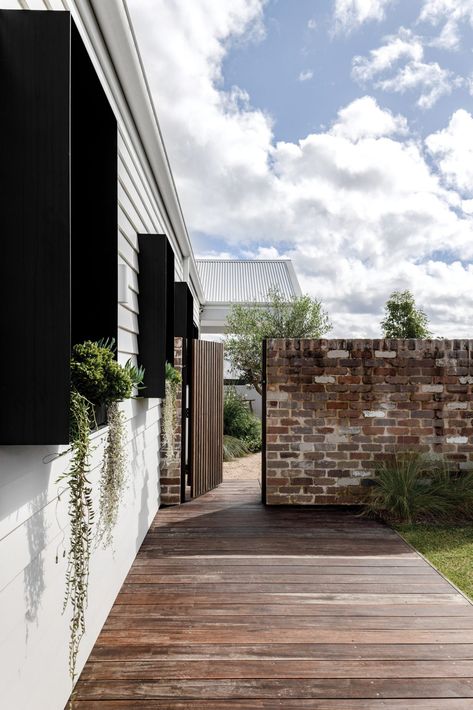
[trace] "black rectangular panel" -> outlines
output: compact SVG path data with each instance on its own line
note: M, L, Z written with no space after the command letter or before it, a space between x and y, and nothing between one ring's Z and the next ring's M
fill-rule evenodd
M117 340L118 320L118 209L117 186L117 125L115 117L89 56L77 30L73 24L71 42L71 228L72 252L72 343L109 338Z
M0 304L0 444L60 444L69 442L70 266L69 189L69 85L71 20L68 12L0 11Z
M174 335L178 337L193 338L194 331L193 314L193 297L188 285L186 282L176 282L174 289L175 304L174 309L174 318L175 324L174 331Z
M168 334L172 329L172 322L168 322L170 309L173 305L173 299L169 299L168 293L174 282L174 253L165 235L151 234L138 234L139 251L139 362L145 369L143 397L165 397L165 366L166 360L173 362L173 358L168 358L169 340Z
M175 267L175 259L174 252L170 243L166 237L166 361L174 366L174 289Z

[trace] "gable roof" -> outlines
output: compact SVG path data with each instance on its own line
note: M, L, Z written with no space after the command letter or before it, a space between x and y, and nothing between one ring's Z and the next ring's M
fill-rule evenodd
M266 303L268 292L276 288L284 297L289 298L301 295L301 291L291 260L217 260L197 259L196 263L203 290L206 303L218 304L247 303Z

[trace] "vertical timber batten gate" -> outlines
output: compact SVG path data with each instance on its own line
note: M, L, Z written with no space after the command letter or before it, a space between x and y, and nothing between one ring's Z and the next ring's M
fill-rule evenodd
M191 494L193 498L209 491L222 483L223 467L223 344L209 341L193 340L192 345L191 425L190 448L189 454Z

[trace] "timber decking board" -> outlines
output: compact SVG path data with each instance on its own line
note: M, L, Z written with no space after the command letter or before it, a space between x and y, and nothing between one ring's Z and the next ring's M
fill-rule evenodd
M471 701L459 699L443 699L441 706L438 701L424 700L339 700L333 700L279 699L273 698L269 700L265 699L213 701L203 700L192 701L192 705L186 700L155 700L150 702L146 700L94 701L76 702L75 707L79 710L186 710L191 707L195 710L337 710L439 710L440 706L443 710L471 710Z
M360 519L353 510L284 508L269 510L261 506L258 482L229 482L178 509L160 510L115 603L77 684L74 707L78 710L132 709L143 710L198 708L210 710L288 709L337 710L385 709L404 710L465 710L473 707L473 605L386 526Z

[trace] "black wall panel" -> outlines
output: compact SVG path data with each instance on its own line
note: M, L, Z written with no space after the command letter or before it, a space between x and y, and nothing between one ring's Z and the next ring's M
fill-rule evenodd
M71 342L117 336L117 128L115 118L85 49L68 12L36 12L0 10L0 349L0 444L65 444L69 443L70 367Z
M174 308L174 333L176 337L184 338L182 354L182 387L183 391L181 415L182 426L181 431L181 503L186 500L186 486L191 484L192 471L189 463L192 458L192 440L189 417L191 406L192 380L192 339L195 333L193 318L193 297L187 282L177 282L174 286L175 303Z
M188 285L186 282L176 282L174 289L175 302L174 313L174 320L175 322L174 335L180 337L189 338L193 338L194 334L193 311L193 297Z
M175 259L174 252L169 242L166 237L166 361L174 366L174 315L175 299L174 295L175 273Z
M71 211L72 267L71 279L72 299L72 343L109 338L117 340L118 320L118 306L117 301L118 279L117 241L118 235L117 162L117 126L115 117L86 50L76 28L72 24L71 51Z
M174 253L165 235L151 234L138 234L139 250L139 362L145 369L144 388L142 393L144 397L165 397L165 366L166 360L173 363L174 339Z
M70 18L68 13L12 11L0 11L0 339L0 444L56 444L69 442L69 390L70 317L69 122Z

